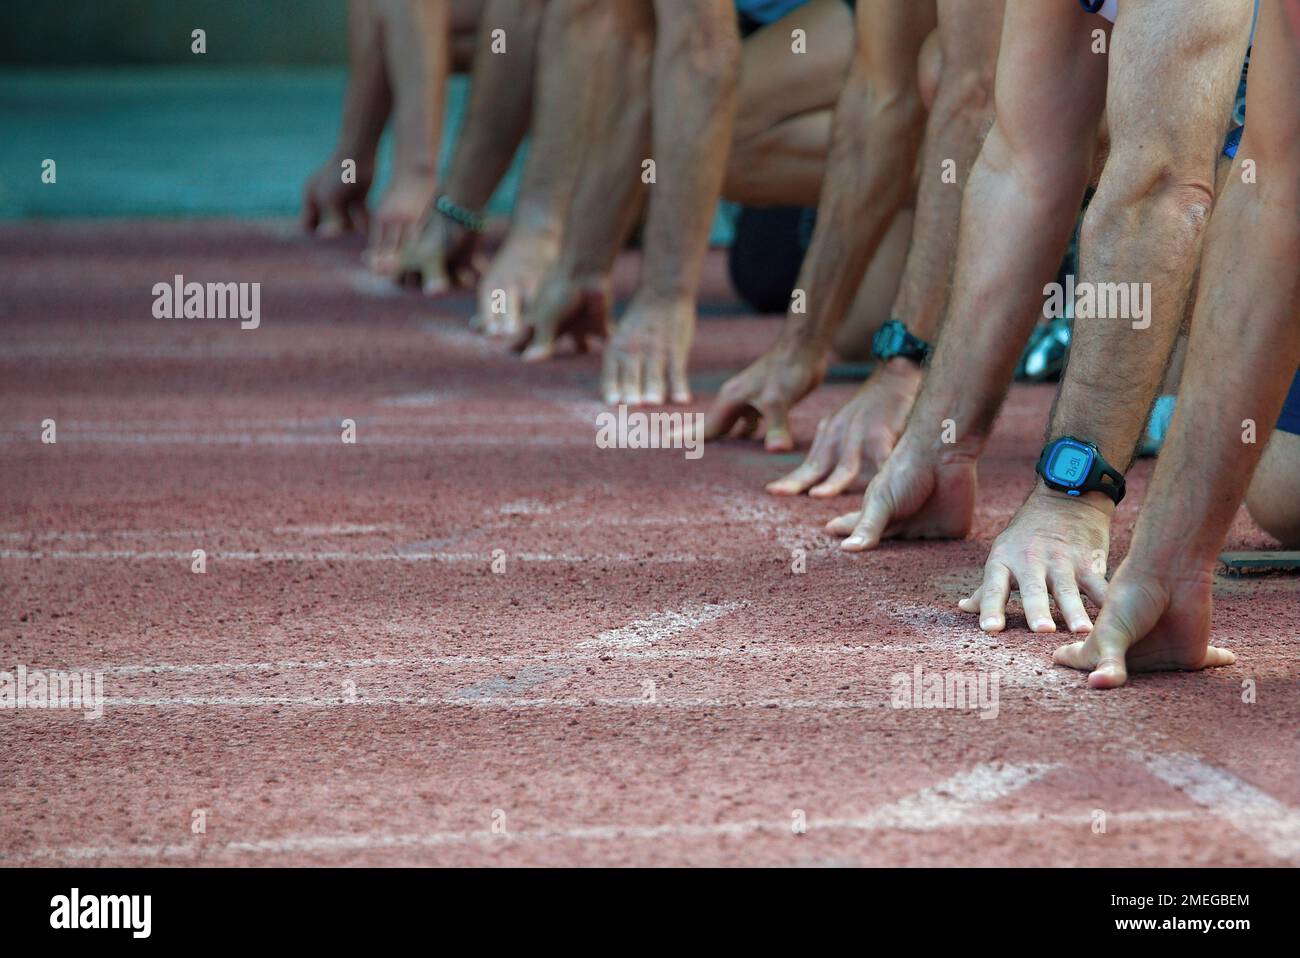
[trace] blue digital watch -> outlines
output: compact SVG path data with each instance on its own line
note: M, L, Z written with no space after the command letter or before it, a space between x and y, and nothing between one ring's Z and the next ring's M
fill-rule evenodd
M1049 488L1075 497L1090 491L1102 492L1118 505L1124 497L1126 484L1123 474L1108 464L1094 444L1074 437L1066 436L1049 442L1043 449L1035 470Z
M918 364L923 364L932 353L931 345L908 331L906 327L900 320L890 319L881 326L873 337L872 346L872 353L875 358L883 362L896 357L902 357L912 360Z

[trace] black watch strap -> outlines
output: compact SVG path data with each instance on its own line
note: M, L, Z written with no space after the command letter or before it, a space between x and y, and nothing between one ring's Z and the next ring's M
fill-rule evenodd
M1094 443L1071 436L1064 436L1046 443L1034 470L1049 488L1074 496L1093 491L1101 492L1118 505L1124 498L1126 491L1125 476L1106 461ZM1079 478L1070 477L1070 482L1059 481L1064 477L1054 474L1053 460L1061 454L1063 448L1076 452L1065 452L1066 456L1074 455L1075 468L1079 468L1083 461L1078 457L1080 449L1089 453L1087 473Z
M906 358L922 364L929 358L933 351L932 345L912 334L899 319L890 319L882 325L873 338L872 353L877 360L884 361L898 357Z

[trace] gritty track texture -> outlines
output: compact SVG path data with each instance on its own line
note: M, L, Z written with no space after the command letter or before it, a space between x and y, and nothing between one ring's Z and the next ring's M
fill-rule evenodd
M1209 674L1142 676L1121 692L1098 694L1049 660L1059 637L1030 635L1016 612L1003 636L985 637L954 604L977 580L989 543L1028 490L1051 387L1015 388L981 471L982 499L969 542L890 545L871 555L841 555L820 524L857 502L771 499L761 485L796 462L738 441L712 446L695 462L676 451L607 451L595 445L597 359L586 357L527 368L466 331L470 300L389 293L359 274L355 244L312 245L279 225L65 223L0 231L0 652L0 668L84 668L105 672L105 717L35 710L1 712L0 864L36 864L1213 864L1274 865L1300 861L1295 579L1219 580L1214 640L1238 651L1238 665ZM693 371L702 395L770 342L776 322L739 317L713 259ZM151 286L177 273L198 281L261 281L262 328L243 332L233 320L153 320ZM924 670L984 672L1000 678L999 712L891 708L891 677ZM1123 554L1150 469L1139 463L1118 517L1111 565ZM852 392L847 384L824 389L794 417L801 438ZM1243 513L1228 546L1268 546ZM57 420L57 445L38 441L45 418ZM357 421L357 444L340 442L342 419ZM190 572L192 549L207 551L207 573ZM636 273L632 255L618 270L623 292ZM193 810L206 809L206 833L191 832ZM1257 683L1256 703L1242 702L1243 680ZM803 548L808 571L792 573L794 550Z

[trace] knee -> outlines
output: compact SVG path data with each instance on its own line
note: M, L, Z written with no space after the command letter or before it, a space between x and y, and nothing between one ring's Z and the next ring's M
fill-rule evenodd
M1288 548L1300 548L1300 436L1280 431L1274 433L1255 473L1247 495L1247 508L1255 523Z

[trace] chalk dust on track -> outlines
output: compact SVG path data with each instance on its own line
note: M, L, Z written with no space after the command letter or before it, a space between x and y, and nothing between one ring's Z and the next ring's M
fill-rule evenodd
M871 555L842 556L820 525L853 503L768 498L761 485L797 462L737 441L712 446L695 462L676 451L607 450L595 446L598 360L591 356L526 367L466 330L469 296L436 301L381 290L359 272L355 245L312 244L275 225L105 222L6 227L0 235L0 666L104 672L105 717L23 709L1 712L0 864L946 864L1274 865L1300 861L1300 788L1296 760L1296 580L1218 581L1215 640L1238 651L1237 665L1207 674L1144 676L1122 691L1098 695L1049 660L1057 638L1031 636L1016 613L1005 635L985 637L954 604L976 581L990 541L1027 492L1051 387L1016 387L981 469L981 512L969 542L890 545ZM777 321L743 317L712 258L693 373L701 402L771 340ZM262 327L243 332L234 320L154 320L151 287L178 274L195 281L262 282ZM998 712L891 708L891 677L916 669L999 676ZM1112 563L1124 552L1150 469L1139 463L1118 517ZM836 384L799 407L794 426L803 439L853 388ZM1235 549L1268 544L1243 513L1230 536ZM40 443L42 420L57 421L57 444ZM631 255L618 268L623 293L636 273ZM341 443L342 420L356 422L357 443ZM192 550L206 551L207 572L191 572Z

